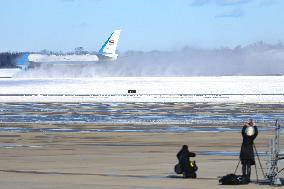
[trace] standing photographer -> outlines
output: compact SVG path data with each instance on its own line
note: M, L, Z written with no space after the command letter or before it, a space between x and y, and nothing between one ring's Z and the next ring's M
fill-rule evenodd
M251 165L255 165L255 160L253 146L254 139L256 138L258 134L258 130L256 125L255 124L251 118L249 121L250 122L245 123L245 124L242 129L242 134L243 140L240 153L240 158L242 165L242 172L243 176L248 178L248 180L250 180L251 170Z

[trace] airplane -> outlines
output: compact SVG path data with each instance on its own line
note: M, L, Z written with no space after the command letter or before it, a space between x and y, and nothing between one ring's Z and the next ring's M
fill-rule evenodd
M80 64L97 62L114 61L117 59L118 55L116 52L117 47L121 31L122 30L115 30L109 37L105 42L100 49L97 54L88 54L80 55L76 54L66 55L50 55L42 54L26 53L19 59L16 66L22 69L27 69L31 67L34 67L45 64L53 64L51 65L60 64L67 64L65 65L74 64Z

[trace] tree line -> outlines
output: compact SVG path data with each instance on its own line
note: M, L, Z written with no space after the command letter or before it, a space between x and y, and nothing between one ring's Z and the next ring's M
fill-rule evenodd
M3 52L1 53L0 54L0 68L15 68L17 67L16 64L17 59L21 57L23 53L16 53L12 52L14 53L8 52Z

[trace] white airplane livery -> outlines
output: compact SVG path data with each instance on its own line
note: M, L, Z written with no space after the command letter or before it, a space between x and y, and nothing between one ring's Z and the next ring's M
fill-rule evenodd
M55 55L35 54L28 54L26 58L29 63L33 65L46 63L57 64L68 64L81 63L88 62L86 63L105 61L113 61L117 59L118 55L116 52L117 47L120 35L121 30L115 30L105 42L97 54L89 54L79 55L75 54L69 55Z

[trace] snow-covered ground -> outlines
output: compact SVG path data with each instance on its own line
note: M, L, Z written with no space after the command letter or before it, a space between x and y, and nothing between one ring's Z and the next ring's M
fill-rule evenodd
M10 68L6 69L0 69L0 78L10 78L17 74L21 72L22 70L18 68Z
M259 102L280 103L284 103L284 76L225 76L223 77L112 77L90 78L54 78L50 79L46 78L4 78L0 79L0 101L5 102L31 102L35 101L46 102L92 102L96 101L101 102L168 102ZM128 93L128 90L136 90L136 93Z

